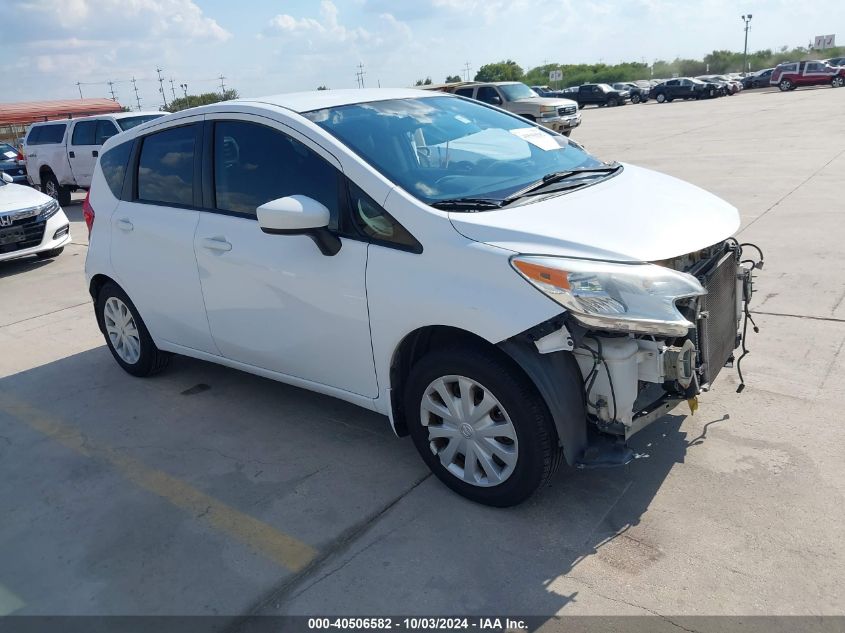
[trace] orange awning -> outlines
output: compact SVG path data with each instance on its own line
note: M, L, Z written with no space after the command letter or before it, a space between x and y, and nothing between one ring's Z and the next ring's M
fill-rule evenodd
M10 103L0 103L0 125L24 125L38 121L69 118L102 114L122 111L123 107L118 102L105 98L90 98L88 99L79 99Z

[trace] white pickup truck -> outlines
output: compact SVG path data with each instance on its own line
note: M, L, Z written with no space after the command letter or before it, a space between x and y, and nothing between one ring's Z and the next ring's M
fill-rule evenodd
M70 193L78 189L88 189L101 147L109 137L166 114L162 112L125 112L74 119L39 122L31 125L24 140L24 149L28 182L56 200L62 205L70 204Z

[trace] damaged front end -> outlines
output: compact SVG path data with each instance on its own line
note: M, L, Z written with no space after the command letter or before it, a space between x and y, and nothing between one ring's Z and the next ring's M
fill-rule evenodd
M748 307L752 292L752 270L762 267L762 252L759 260L743 259L743 245L732 238L716 245L683 256L651 264L607 264L600 262L554 260L550 258L515 258L514 267L529 281L567 308L567 313L528 332L539 354L563 351L572 353L583 379L583 404L593 432L575 462L583 467L625 464L635 456L624 444L630 437L686 400L694 413L698 394L709 389L722 368L735 363L734 351L743 343L745 328L739 329L743 319L750 319Z

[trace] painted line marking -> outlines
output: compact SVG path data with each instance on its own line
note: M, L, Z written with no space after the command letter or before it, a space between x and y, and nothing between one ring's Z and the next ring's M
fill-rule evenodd
M123 454L107 446L93 442L77 429L63 424L46 412L42 411L6 392L0 391L0 410L67 448L83 456L104 461L112 466L133 484L162 498L218 531L225 533L266 557L294 572L302 570L316 558L318 551L307 544L278 530L270 525L235 509L179 479L161 471L150 468L138 460Z

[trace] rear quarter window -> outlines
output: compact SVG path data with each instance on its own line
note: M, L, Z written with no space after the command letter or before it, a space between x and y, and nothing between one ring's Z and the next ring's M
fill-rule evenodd
M112 193L116 198L120 198L122 191L128 163L132 148L134 142L130 141L116 146L104 153L100 158L100 165L107 183Z
M48 125L40 126L40 132L37 138L36 144L44 144L61 143L63 139L66 127L66 124L54 124Z

